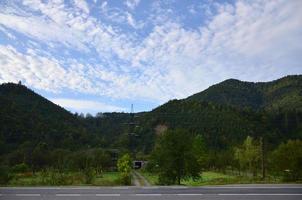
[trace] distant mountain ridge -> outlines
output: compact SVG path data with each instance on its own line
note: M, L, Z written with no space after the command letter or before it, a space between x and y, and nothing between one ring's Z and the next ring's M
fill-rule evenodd
M302 138L302 75L296 75L294 76L288 76L274 81L257 83L247 82L231 79L226 80L218 84L212 86L201 92L184 99L176 100L172 100L158 107L146 114L145 121L149 121L151 127L155 127L162 124L168 128L184 128L196 133L201 134L210 148L215 149L228 148L228 146L237 144L248 136L256 137L265 136L271 139L271 144L275 144L288 139Z
M294 138L302 138L302 75L290 76L266 83L253 83L230 79L214 85L203 91L181 100L173 100L166 103L149 112L135 113L135 133L140 137L134 138L137 150L149 154L156 139L156 127L179 128L186 129L193 133L202 135L209 149L225 149L238 144L248 135L256 137L266 135L275 144ZM71 150L97 147L125 149L129 148L129 123L132 116L128 113L105 113L99 116L86 118L73 114L32 91L23 85L8 83L0 85L0 157L19 148L34 148L41 143L47 144L47 148L52 149L62 148Z
M227 105L235 107L243 108L247 107L256 110L263 109L267 110L282 109L302 109L302 75L291 75L269 82L259 82L257 83L240 81L235 79L229 79L215 85L214 85L203 91L195 94L185 99L185 100L190 101L192 100L197 101L203 101L210 102L222 105Z

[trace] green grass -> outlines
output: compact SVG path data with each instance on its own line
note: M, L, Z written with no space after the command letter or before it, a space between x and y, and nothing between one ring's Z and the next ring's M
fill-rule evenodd
M196 180L194 180L191 178L186 180L182 180L181 183L182 185L195 186L202 185L217 184L228 183L233 181L237 178L235 176L227 175L220 173L214 172L208 171L210 172L203 172L201 178ZM151 173L145 172L141 172L142 175L153 185L157 185L158 183L158 175Z
M140 174L146 178L148 182L152 185L157 185L158 183L158 176L156 174L143 171L140 171Z
M14 174L14 178L13 179L9 181L8 186L30 186L53 185L85 185L106 186L110 186L121 185L120 178L120 176L118 172L105 172L100 175L95 176L90 184L86 184L85 181L85 176L80 172L69 172L58 174L60 173L52 173L54 172L46 173L38 172L34 174L30 173L18 174Z
M280 183L280 179L267 179L266 181L262 181L258 178L259 179L253 179L252 177L242 176L230 175L212 171L207 171L202 173L201 178L194 180L191 178L180 181L182 185L191 186L196 186L213 185L234 184L238 184L257 183ZM141 172L142 175L153 185L157 185L158 183L158 176L159 175L146 172Z
M120 185L120 176L119 172L106 172L101 175L102 176L97 176L93 182L93 185L102 186L111 186Z
M227 184L236 183L238 180L238 176L228 175L216 172L209 171L207 172L203 172L200 178L196 180L190 179L192 178L186 180L182 180L181 184L191 186L211 185Z
M5 186L25 186L58 185L83 185L106 186L112 186L123 185L121 181L119 172L105 172L100 175L95 176L90 184L85 184L85 176L80 172L68 172L60 174L52 171L46 173L38 172L34 174L28 173L14 174L14 178ZM250 178L252 177L242 176L230 175L212 171L207 171L202 173L201 179L194 180L191 178L181 181L182 185L192 186L215 185L229 184L260 183L280 183L283 181L281 179L269 178L265 181L261 181L260 178L256 179ZM146 178L150 184L154 185L158 185L158 175L144 171L140 171L140 174Z

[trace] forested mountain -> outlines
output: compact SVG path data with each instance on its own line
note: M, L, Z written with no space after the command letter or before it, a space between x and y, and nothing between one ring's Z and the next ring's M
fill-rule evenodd
M199 93L192 95L185 100L191 101L192 100L201 102L205 101L223 105L227 105L235 107L244 108L251 108L255 110L259 110L263 109L267 110L286 109L302 109L302 75L295 75L293 76L288 76L274 81L268 82L261 82L257 83L249 82L245 82L233 79L229 79L218 84L214 85L203 91Z
M8 152L20 147L21 144L33 148L39 143L46 143L49 149L50 148L66 147L71 149L77 147L77 148L91 142L94 138L87 131L84 126L74 115L39 95L22 85L18 84L9 83L0 85L0 131L1 153Z
M230 79L211 87L204 91L181 100L174 100L162 105L150 112L144 114L140 119L141 129L149 129L140 132L148 133L148 137L156 132L157 127L174 128L183 128L195 133L203 136L207 144L209 149L222 150L228 149L242 141L249 135L256 138L265 137L269 146L274 146L289 139L293 139L302 138L302 75L296 76L288 76L271 82L263 83L259 83L243 82L238 80Z
M232 79L213 86L202 92L182 100L172 100L149 112L135 114L133 118L135 125L135 136L130 138L129 124L132 116L128 113L107 113L99 114L95 117L90 116L84 117L69 112L44 98L22 85L9 83L0 85L0 155L5 155L18 149L33 149L42 144L49 150L60 148L75 150L99 147L126 150L133 146L136 152L147 154L151 152L157 134L168 128L181 128L186 129L195 134L202 135L208 148L217 151L226 150L240 143L249 135L257 138L265 136L269 144L273 146L289 139L302 138L302 76L289 76L278 80L266 83L254 83L244 82Z
M243 141L247 136L251 136L255 138L265 137L268 141L269 145L273 147L283 141L290 139L302 139L302 114L301 110L294 109L290 110L285 110L279 109L274 112L260 111L256 111L249 109L240 109L237 107L233 107L217 104L210 102L205 102L181 100L173 100L157 108L150 113L146 113L144 117L141 118L142 127L152 127L151 130L156 130L158 126L175 129L176 128L182 128L188 130L193 133L202 135L206 143L208 148L216 151L226 150Z

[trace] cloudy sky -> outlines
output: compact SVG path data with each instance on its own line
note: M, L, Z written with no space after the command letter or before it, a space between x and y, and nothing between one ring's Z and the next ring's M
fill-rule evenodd
M276 79L286 75L302 73L302 0L296 0L151 0L22 0L0 0L0 83L21 81L27 86L54 102L73 112L88 112L92 113L108 111L129 111L132 102L136 111L149 110L171 99L182 98L205 89L211 85L229 78L234 78L247 81L267 81Z

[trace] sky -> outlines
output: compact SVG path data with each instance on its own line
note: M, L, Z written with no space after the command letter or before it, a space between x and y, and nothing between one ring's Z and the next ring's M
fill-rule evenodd
M214 84L230 78L256 82L273 80L290 74L302 74L302 0L152 0L7 0L0 0L0 83L21 81L25 85L48 99L72 112L96 114L98 112L129 112L133 103L135 111L148 111L172 99L180 99L201 91Z

